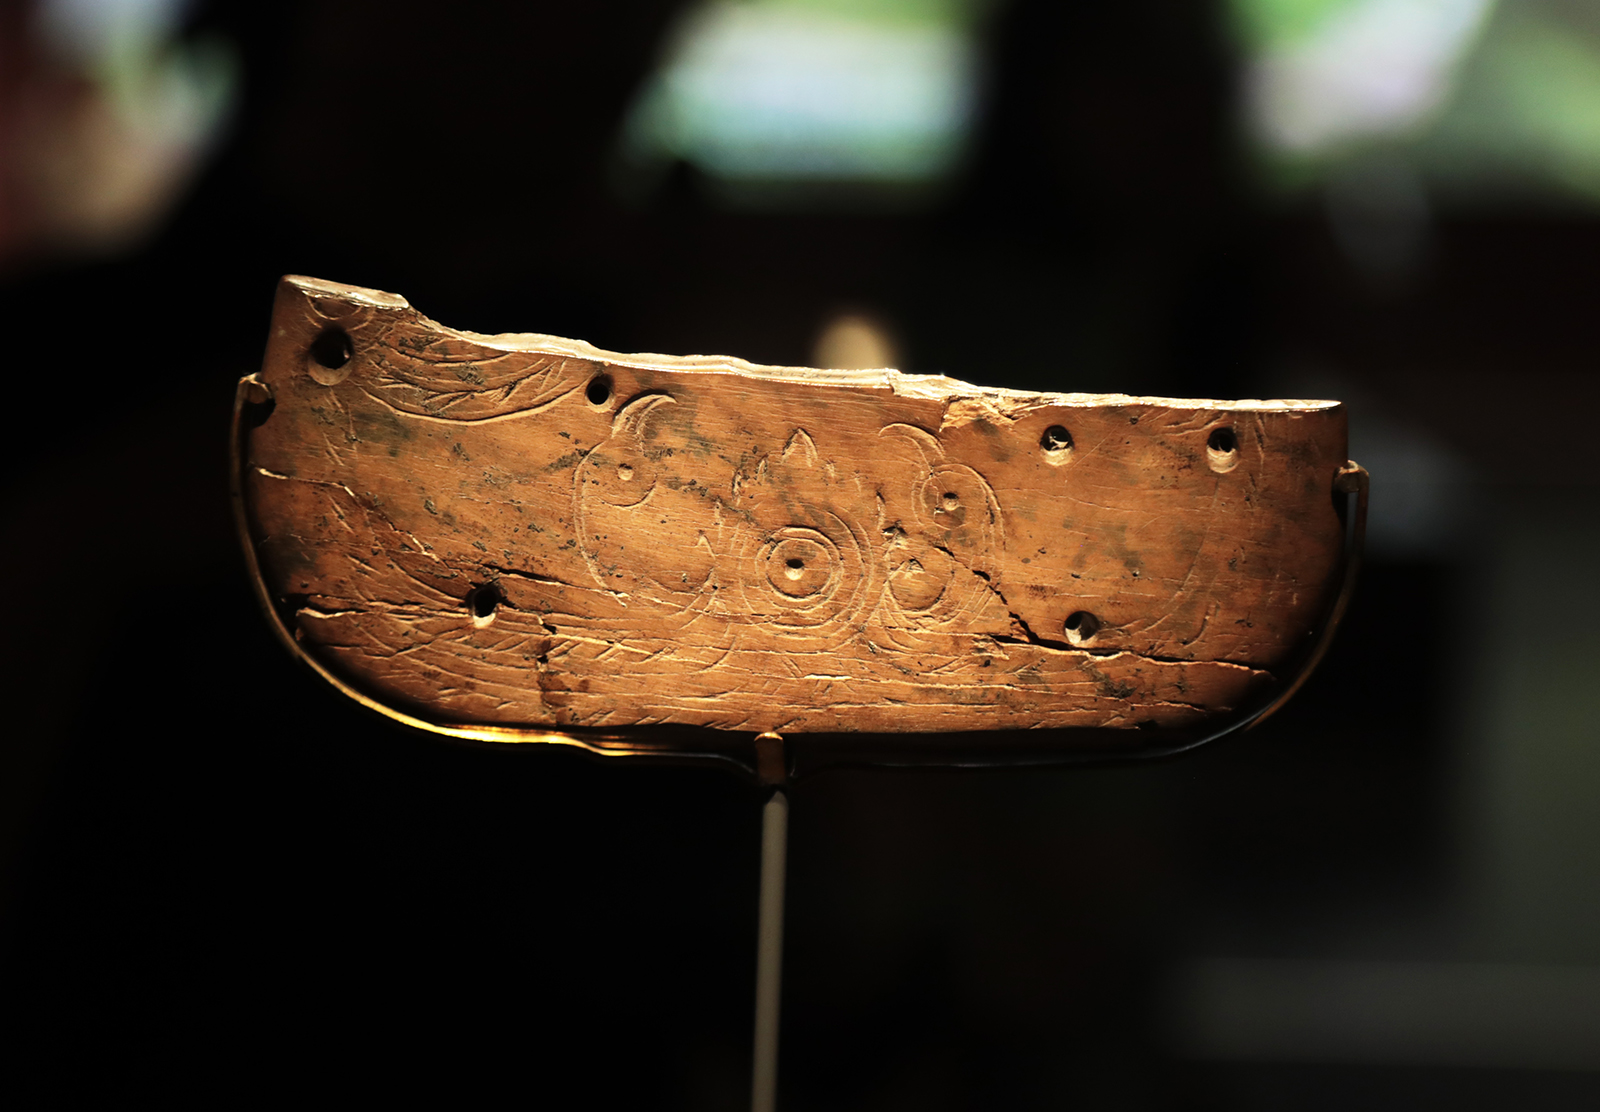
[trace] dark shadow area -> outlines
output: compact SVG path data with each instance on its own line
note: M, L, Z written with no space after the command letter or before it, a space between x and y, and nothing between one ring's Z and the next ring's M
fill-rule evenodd
M1236 73L1215 5L1156 0L1116 5L1015 0L988 28L993 80L971 167L942 205L909 212L754 212L716 207L690 167L628 204L607 183L617 128L677 7L667 0L552 5L331 2L200 5L185 34L220 34L238 47L241 95L225 143L154 238L107 259L21 258L0 279L11 406L3 507L5 737L0 767L0 998L8 1091L66 1102L321 1096L483 1102L507 1094L555 1106L730 1109L747 1105L760 796L727 773L441 742L369 717L290 663L254 605L228 512L225 444L236 379L258 365L276 279L291 271L395 291L451 327L577 336L613 350L732 353L766 363L805 364L829 314L864 306L893 326L905 368L1009 387L1219 397L1275 396L1321 382L1352 392L1353 457L1372 468L1375 513L1412 456L1361 429L1403 427L1462 465L1456 524L1417 543L1381 530L1340 640L1299 698L1258 730L1174 760L1110 769L823 773L794 789L781 1082L785 1109L1589 1107L1600 1097L1600 1073L1537 1067L1268 1061L1174 1021L1174 996L1194 962L1210 957L1600 966L1592 907L1600 832L1576 797L1600 783L1594 728L1594 479L1580 420L1600 400L1591 321L1600 220L1589 210L1439 216L1427 270L1405 291L1375 290L1350 268L1314 204L1263 205L1249 185L1232 117ZM1567 854L1538 890L1517 887L1554 845Z

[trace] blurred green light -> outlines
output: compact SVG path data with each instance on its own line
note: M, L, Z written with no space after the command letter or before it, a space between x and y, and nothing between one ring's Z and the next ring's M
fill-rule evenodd
M883 0L849 4L836 0L773 0L737 4L724 0L695 7L673 36L662 62L633 107L624 133L624 153L633 165L646 167L680 160L728 183L926 183L950 175L965 154L977 106L980 62L971 26L980 6L955 0Z

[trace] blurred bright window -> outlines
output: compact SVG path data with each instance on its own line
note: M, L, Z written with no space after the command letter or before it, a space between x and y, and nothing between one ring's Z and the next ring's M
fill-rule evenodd
M985 5L976 0L711 0L694 7L669 37L661 62L632 108L623 139L625 160L637 175L682 161L746 199L803 197L807 186L919 186L949 178L964 156L978 107L980 64L973 26ZM760 187L789 187L767 195Z
M1233 23L1246 58L1245 112L1253 142L1277 182L1290 186L1335 178L1355 163L1407 168L1435 196L1457 199L1530 198L1600 201L1600 3L1584 0L1230 0Z
M0 199L12 207L0 213L0 258L31 253L101 255L127 251L149 238L174 209L224 135L239 84L238 58L232 44L214 37L181 35L191 0L37 0L23 53L31 60L14 95L18 105L16 142L0 172Z

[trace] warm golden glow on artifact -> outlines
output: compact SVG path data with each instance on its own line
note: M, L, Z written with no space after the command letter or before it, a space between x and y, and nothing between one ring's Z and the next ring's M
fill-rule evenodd
M1344 531L1333 493L1346 466L1344 412L1337 402L1225 402L985 390L937 376L759 367L732 358L617 355L553 336L462 334L429 321L393 294L292 277L281 284L264 370L241 383L235 449L240 529L262 599L287 645L343 693L406 723L476 740L556 741L605 752L675 749L659 726L758 734L940 734L1048 728L1204 728L1258 706L1288 684L1339 591Z

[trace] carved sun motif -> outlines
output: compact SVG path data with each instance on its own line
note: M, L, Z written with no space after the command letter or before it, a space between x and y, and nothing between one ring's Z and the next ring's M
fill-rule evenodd
M705 476L694 448L692 406L662 393L634 398L616 413L610 436L589 453L575 474L574 496L579 548L596 583L629 605L659 618L725 625L719 644L736 648L742 630L758 629L797 650L823 650L878 626L910 634L953 630L992 604L1004 539L999 505L989 484L972 468L947 461L935 435L908 425L890 425L879 438L884 452L903 460L893 480L876 482L834 466L806 429L794 428L764 449L759 444L730 472Z
M825 647L856 634L883 586L886 571L873 541L876 521L876 493L856 475L842 475L822 458L806 430L792 430L779 452L759 460L753 475L738 484L727 515L738 621L759 624L811 648Z

